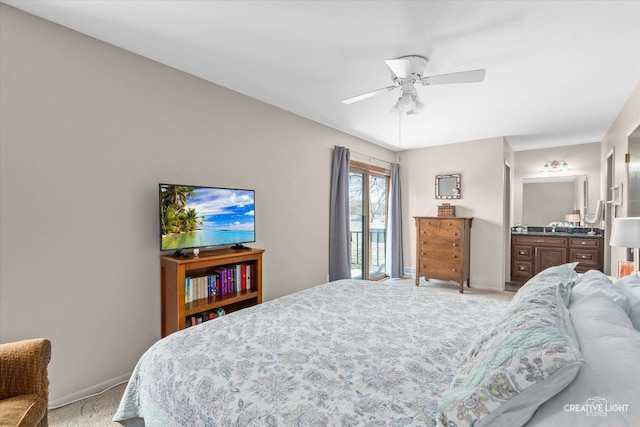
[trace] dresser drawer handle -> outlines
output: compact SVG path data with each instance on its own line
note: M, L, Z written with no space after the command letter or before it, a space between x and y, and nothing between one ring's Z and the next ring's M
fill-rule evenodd
M526 255L527 252L523 250L522 250L518 252L520 256L521 255Z
M534 240L535 243L543 243L546 241L544 240Z
M456 247L457 245L457 243L453 243L452 246Z
M582 245L586 245L586 242L584 241L581 242Z
M519 270L521 271L525 271L526 269L527 268L523 266L519 266Z
M581 257L582 259L586 259L589 257L586 255L582 255Z
M452 272L456 272L458 271L454 268L453 267Z
M454 259L458 258L457 255L453 255L452 258L454 258Z

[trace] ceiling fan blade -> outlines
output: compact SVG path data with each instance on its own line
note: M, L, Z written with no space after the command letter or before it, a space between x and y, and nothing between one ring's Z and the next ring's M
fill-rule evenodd
M424 77L420 80L423 85L449 84L462 83L480 82L484 81L485 73L484 69L475 70L446 74Z
M384 61L391 70L398 78L402 79L411 78L411 62L407 59L393 59Z
M393 90L397 88L397 86L390 86L383 88L379 89L363 94L350 98L343 100L342 102L346 104L349 104L362 100L372 97L380 93Z

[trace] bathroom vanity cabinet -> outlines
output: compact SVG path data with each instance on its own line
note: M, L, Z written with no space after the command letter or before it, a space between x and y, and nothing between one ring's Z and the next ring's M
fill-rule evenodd
M545 232L528 232L524 233L511 234L511 283L522 284L546 268L571 262L578 262L575 272L582 273L592 269L603 270L604 255L603 236L599 234L590 237L587 233Z

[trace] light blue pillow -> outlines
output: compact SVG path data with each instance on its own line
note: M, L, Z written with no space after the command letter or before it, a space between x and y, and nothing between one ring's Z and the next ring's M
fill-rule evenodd
M636 330L640 331L640 278L636 274L632 274L617 281L613 284L613 288L617 289L627 297L630 305L629 316L633 325Z
M569 308L584 361L575 379L570 385L539 407L532 418L525 427L575 426L586 427L619 426L637 426L640 419L640 405L636 403L640 392L640 365L637 358L640 353L640 332L634 329L628 316L621 307L602 294L595 294L579 300ZM605 400L611 409L594 416L585 406L594 399Z
M585 273L577 280L576 284L571 291L570 307L578 301L583 298L595 295L601 295L610 299L624 310L627 315L630 311L630 302L627 296L618 288L614 287L610 278L600 271L596 270L590 270Z

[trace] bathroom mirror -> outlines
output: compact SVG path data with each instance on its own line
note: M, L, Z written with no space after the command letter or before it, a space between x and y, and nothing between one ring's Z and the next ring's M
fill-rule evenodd
M578 212L582 218L586 213L594 213L592 208L589 212L589 177L585 175L569 175L571 176L523 178L522 203L522 225L545 226L553 222L563 222L568 213Z
M436 199L461 199L461 174L449 174L447 175L436 175L435 182L435 193Z

